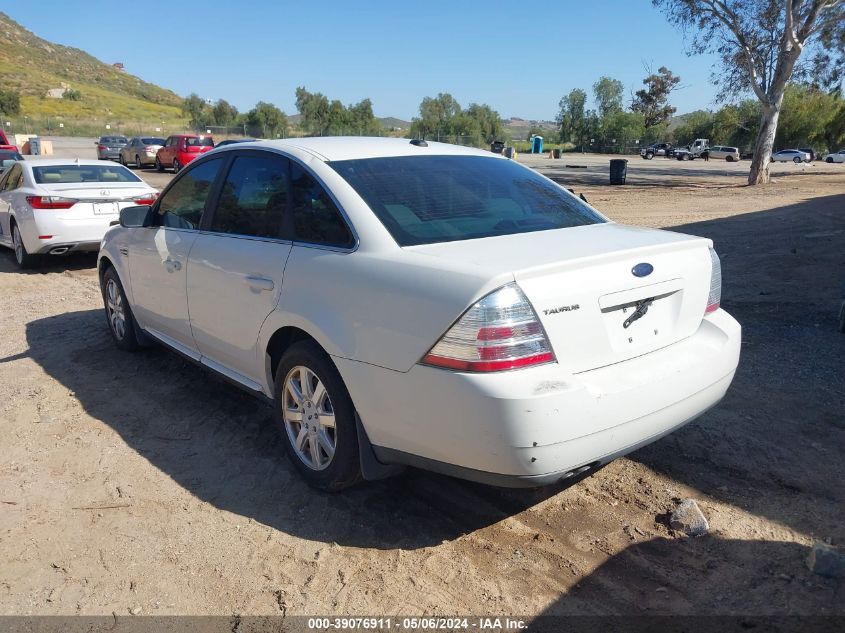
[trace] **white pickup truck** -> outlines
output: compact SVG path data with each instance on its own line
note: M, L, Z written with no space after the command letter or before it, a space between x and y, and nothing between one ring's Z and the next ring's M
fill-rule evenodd
M677 160L692 160L701 157L702 153L710 149L709 139L699 138L694 141L690 144L686 146L678 147L675 150L675 156Z

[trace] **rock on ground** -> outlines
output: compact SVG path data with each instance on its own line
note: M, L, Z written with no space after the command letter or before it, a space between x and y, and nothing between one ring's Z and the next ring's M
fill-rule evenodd
M709 530L709 523L694 499L686 499L680 503L670 516L670 527L675 530L681 531L690 536L700 536L706 534Z

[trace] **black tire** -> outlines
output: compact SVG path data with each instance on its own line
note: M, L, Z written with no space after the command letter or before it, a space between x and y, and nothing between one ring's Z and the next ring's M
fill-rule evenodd
M117 272L113 267L109 266L102 276L101 289L107 322L113 339L117 347L125 351L137 351L142 347L139 343L136 332L137 326L131 307L128 302ZM110 284L114 284L115 298L119 296L123 319L123 325L122 329L116 326L116 321L111 317L114 311L109 299Z
M174 175L179 173L180 172L182 167L178 160L179 159L174 159L172 166L172 168Z
M13 221L11 224L12 242L15 261L19 269L25 270L37 267L41 262L41 256L28 253L24 244L16 223Z
M793 158L793 162L796 164L800 164L802 161L802 159L801 158L796 156L796 157Z
M354 406L341 377L328 355L314 341L300 341L292 345L286 350L278 364L274 384L275 406L275 417L288 456L294 466L310 486L325 491L338 491L351 486L362 479ZM298 454L284 418L283 412L286 405L285 385L290 373L297 367L305 367L315 374L323 384L328 395L335 420L334 434L335 450L327 466L320 471L305 463Z
M135 167L137 170L141 170L143 168L143 164L141 160L139 155L135 155Z
M727 156L725 160L727 161L725 162L734 162L735 158L731 156Z
M645 154L645 158L648 160L652 160L654 158L654 154L649 152Z
M164 168L158 157L156 157L155 162L155 168L157 172L163 172Z
M833 159L834 158L829 157L825 159L825 162L831 164L834 162Z

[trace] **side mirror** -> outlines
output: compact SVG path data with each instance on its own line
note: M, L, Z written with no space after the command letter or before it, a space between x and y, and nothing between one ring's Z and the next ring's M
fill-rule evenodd
M13 159L2 160L2 166L0 169L4 170L12 166L17 161Z
M131 228L140 228L152 226L152 205L144 205L142 206L136 206L126 207L120 210L119 218L119 222L122 227Z

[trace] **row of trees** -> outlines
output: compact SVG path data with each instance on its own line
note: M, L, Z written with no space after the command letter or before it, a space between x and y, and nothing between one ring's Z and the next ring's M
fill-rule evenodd
M504 140L505 136L504 124L499 114L488 105L472 103L464 110L450 93L440 93L435 97L425 97L419 107L419 116L413 119L410 132L412 137L449 141L472 145L484 145L496 140Z
M588 144L604 151L623 151L635 142L665 135L669 120L676 110L669 103L670 93L680 84L680 78L664 67L660 67L656 73L651 73L642 81L645 87L634 94L629 111L624 109L624 87L621 81L608 77L601 77L592 87L595 109L587 109L587 92L577 87L559 101L558 121L561 142L570 142L583 149Z
M690 54L711 53L721 59L721 67L713 76L713 81L720 89L720 97L729 97L747 93L753 94L759 106L760 116L753 149L754 154L749 176L749 185L769 182L769 164L772 150L776 142L781 114L790 82L796 81L829 91L841 90L843 75L845 71L845 0L652 0L654 5L662 10L670 21L689 35L688 44Z
M274 105L263 101L258 102L254 108L245 113L240 113L236 107L225 100L221 99L211 104L194 93L184 99L181 108L183 113L189 120L191 126L197 129L214 126L243 128L247 134L268 138L287 136L288 122L286 114Z
M381 127L373 112L371 99L366 98L355 104L344 106L340 100L330 100L321 93L311 93L304 87L297 87L296 92L296 106L301 118L300 126L309 134L321 136L332 135L375 135L379 133Z
M811 147L820 150L838 148L845 144L845 100L838 91L826 92L810 85L798 84L788 84L785 90L774 144L775 148ZM748 149L752 148L760 130L760 122L763 115L760 103L753 99L747 99L723 107L715 112L700 110L684 115L682 123L671 132L667 139L683 144L694 138L710 138L716 143Z

